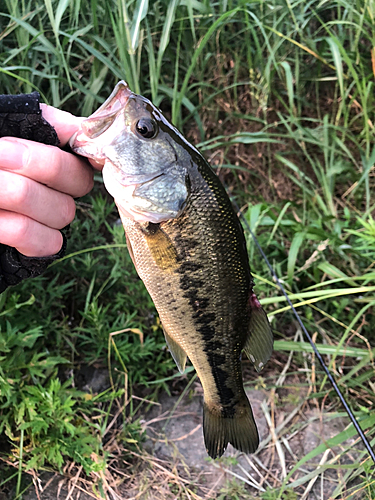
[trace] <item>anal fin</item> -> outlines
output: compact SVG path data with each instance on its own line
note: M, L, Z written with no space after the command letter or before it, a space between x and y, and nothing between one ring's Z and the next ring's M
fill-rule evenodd
M166 332L165 328L163 328L165 337L166 343L177 366L180 373L183 373L185 369L186 364L187 356L185 352L175 340Z
M253 362L255 369L260 372L272 354L273 346L273 336L271 327L266 314L254 293L252 293L250 297L251 315L249 325L249 333L244 347L244 351L249 359L249 360Z

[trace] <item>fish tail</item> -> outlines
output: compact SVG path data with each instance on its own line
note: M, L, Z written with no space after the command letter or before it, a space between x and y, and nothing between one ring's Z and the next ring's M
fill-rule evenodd
M207 452L211 458L219 458L224 452L228 444L232 444L234 448L245 453L253 453L257 449L259 442L259 438L257 428L253 416L250 404L244 393L240 401L233 408L224 408L218 405L204 403L203 416L203 427L205 444Z

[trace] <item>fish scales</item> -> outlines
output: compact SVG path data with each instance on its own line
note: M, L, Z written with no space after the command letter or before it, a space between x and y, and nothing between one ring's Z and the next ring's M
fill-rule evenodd
M240 355L247 335L248 321L248 295L252 283L246 260L238 262L238 254L246 255L241 226L219 184L212 174L207 180L196 167L195 174L190 176L191 184L190 198L182 216L176 219L162 223L159 228L171 241L177 252L176 262L171 262L172 272L166 273L155 262L149 247L146 228L124 216L123 222L126 233L132 247L137 270L154 301L164 327L170 336L179 343L194 365L207 395L206 402L211 400L222 405L229 413L242 395L242 380L240 366ZM218 241L217 232L223 235Z
M202 384L204 395L204 434L207 451L212 458L221 456L229 442L238 449L247 453L255 451L259 440L250 405L244 391L241 370L241 351L245 351L259 370L267 360L272 350L272 334L266 317L253 291L253 284L242 226L219 179L196 149L189 145L149 101L120 87L92 117L100 126L100 116L105 120L105 134L114 113L116 122L119 111L116 100L124 99L120 91L129 92L129 99L138 99L123 120L129 131L121 145L117 135L112 149L107 149L105 156L111 174L103 174L107 186L115 198L126 234L129 250L138 273L150 294L160 317L168 345L179 369L183 371L187 355L195 368ZM124 177L125 167L116 165L117 157L126 156L132 147L132 122L147 135L146 119L158 121L159 135L165 141L157 144L157 153L168 166L150 175L144 168L137 178L134 161L141 163L144 143L139 143L131 161L132 176ZM82 134L73 140L73 149L80 153L99 159L103 148L93 153L92 141L86 146ZM133 182L131 199L118 191L118 183L128 188ZM117 183L113 188L113 179L117 177Z

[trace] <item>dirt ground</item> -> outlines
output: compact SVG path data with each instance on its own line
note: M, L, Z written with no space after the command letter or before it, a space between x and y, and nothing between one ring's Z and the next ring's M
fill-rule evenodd
M261 498L265 490L270 491L278 487L297 462L320 444L344 430L348 424L348 420L333 413L323 413L317 408L307 407L304 394L296 393L292 404L275 407L275 391L247 390L261 439L259 449L256 454L247 456L239 453L230 446L222 458L216 461L208 458L204 446L202 428L202 401L200 385L197 380L191 394L181 399L164 394L141 421L148 435L142 451L133 454L137 466L123 467L119 466L109 467L108 475L102 477L102 493L93 490L91 481L83 476L82 471L76 469L67 472L66 477L47 473L36 481L23 500L88 500L94 498L105 498L109 500L130 499L150 500L183 499L207 500L216 499L250 499ZM307 477L300 486L286 493L285 499L328 500L337 486L344 484L346 471L341 467L357 461L357 456L340 455L341 448L328 448L302 466L290 477L289 484ZM320 466L321 474L315 474ZM355 442L349 439L346 444ZM356 444L359 451L362 445Z

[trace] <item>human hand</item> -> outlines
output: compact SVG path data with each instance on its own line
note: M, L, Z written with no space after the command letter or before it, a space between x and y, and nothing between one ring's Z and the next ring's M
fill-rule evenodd
M64 151L60 148L22 139L8 137L0 139L0 242L15 248L24 255L32 257L41 257L56 254L61 248L63 240L59 230L73 221L75 214L75 203L73 198L87 194L93 188L93 171L86 160ZM66 144L71 136L78 128L83 119L41 103L42 115L55 129L62 147ZM95 169L101 166L94 164Z

